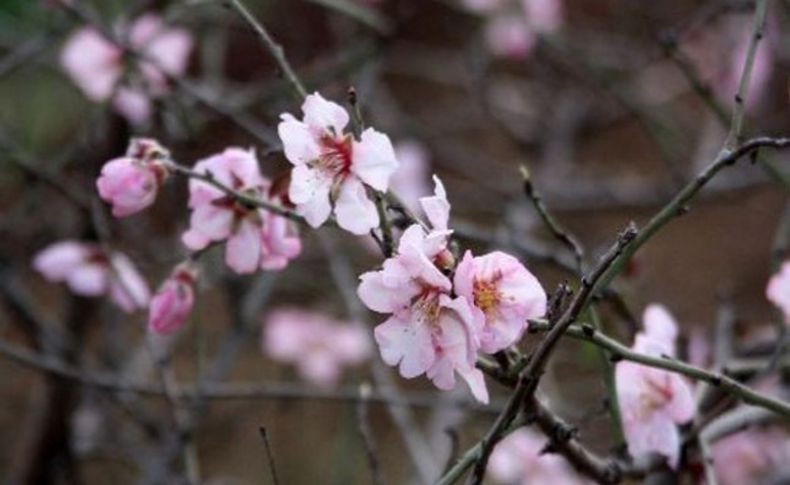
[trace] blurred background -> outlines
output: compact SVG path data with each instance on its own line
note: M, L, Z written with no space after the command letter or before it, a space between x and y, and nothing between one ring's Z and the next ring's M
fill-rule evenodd
M524 195L518 166L525 165L550 211L582 244L591 263L632 219L640 226L714 158L723 145L752 22L753 1L652 2L556 0L529 10L522 2L469 0L249 0L244 3L271 32L308 88L342 104L353 85L366 122L393 138L400 160L415 168L400 191L411 200L432 190L431 174L438 174L447 187L459 245L481 251L496 248L518 255L551 293L562 281L575 281L573 255L551 237ZM154 136L186 166L232 145L256 149L263 173L275 180L289 170L275 131L281 113L300 111L274 62L250 27L221 1L91 0L1 0L0 11L0 335L3 342L129 383L156 383L158 370L146 343L145 312L127 316L102 300L73 297L63 285L47 282L30 267L35 253L58 240L95 238L97 225L106 229L111 246L127 253L154 289L187 254L179 238L188 223L186 180L171 177L153 208L127 219L113 219L97 198L94 181L105 161L124 154L130 136ZM281 483L371 483L356 397L360 384L406 390L414 405L392 409L370 402L367 416L385 483L409 483L422 466L437 474L459 443L462 451L485 432L507 392L492 382L493 410L470 407L466 388L439 394L424 378L406 381L382 366L374 349L369 362L348 368L334 388L315 388L290 365L272 359L261 348L268 314L285 306L321 312L341 321L360 320L370 329L383 318L360 311L345 294L362 272L375 268L382 259L357 238L327 227L318 233L303 230L304 252L284 270L241 277L225 268L220 249L203 256L197 307L186 327L174 336L153 341L154 354L167 359L181 385L209 389L222 383L257 383L272 394L248 399L191 399L179 418L165 399L128 392L110 392L52 376L0 355L0 478L9 483L170 483L185 481L185 446L192 450L204 483L270 483L269 464L259 428L264 426ZM788 236L788 154L767 152L719 174L684 215L648 242L615 285L621 297L600 303L606 330L629 346L645 304L660 301L677 317L684 339L709 340L724 307L735 319L736 353L750 355L775 338L778 315L764 297L766 281L784 257ZM97 102L86 96L62 66L63 48L75 31L91 23L121 34L146 12L158 15L170 26L188 31L193 39L185 70L153 101L146 116L130 116L111 101ZM543 398L579 429L582 441L604 454L611 447L598 356L591 346L564 341L542 385ZM747 102L746 135L787 135L790 2L771 1L764 39L759 46ZM429 464L416 465L410 457L416 449Z

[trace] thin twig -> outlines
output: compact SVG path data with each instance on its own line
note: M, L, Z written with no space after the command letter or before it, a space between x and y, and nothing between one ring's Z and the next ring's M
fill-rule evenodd
M735 105L732 115L730 130L725 145L726 150L735 150L741 140L746 100L747 96L758 45L763 36L763 32L767 8L767 0L757 0L756 5L751 34L743 69L739 82L738 89L734 99Z
M275 485L279 485L278 475L277 474L275 464L271 447L268 437L267 431L265 427L261 426L259 429L259 433L262 439L264 446L271 475L273 484Z
M743 156L751 154L764 147L769 148L782 149L790 147L790 138L757 137L745 142L733 150L719 155L708 167L676 194L672 200L660 209L640 231L633 242L617 258L600 279L594 289L596 293L610 284L614 277L624 270L627 263L640 247L650 240L654 234L675 218L689 211L688 204L711 179L721 170L736 163Z
M216 400L254 400L259 399L282 400L307 400L355 403L359 401L359 392L355 389L320 390L292 383L266 382L204 383L200 385L183 384L171 395L179 401L186 400L192 401L198 398ZM90 370L70 365L52 356L30 351L0 340L0 353L11 360L27 367L98 389L115 393L132 393L145 396L168 398L161 384L129 382L127 378L116 373ZM370 403L400 407L404 406L426 408L432 408L439 404L481 412L497 412L500 406L496 403L485 406L468 399L437 400L438 393L428 392L403 392L396 395L390 392L374 391L368 398Z
M363 442L372 480L375 485L383 485L384 483L380 467L378 456L378 449L375 443L368 421L368 400L371 390L369 385L363 384L359 388L360 399L357 404L356 408L358 424L358 430Z
M743 402L768 409L785 418L790 418L790 403L778 399L753 390L734 379L727 374L709 371L666 356L656 357L636 352L613 339L590 327L586 328L582 325L569 327L565 335L574 338L591 342L604 348L611 352L614 359L623 359L649 366L675 372L698 381L704 381L737 397ZM529 331L551 331L549 325L544 321L530 321Z
M582 270L583 256L583 249L576 239L566 230L560 226L549 212L536 188L534 186L530 173L523 164L520 169L523 180L523 186L526 197L532 204L546 227L558 241L569 249L573 253L577 267L577 271L581 274Z
M301 100L307 96L307 92L295 73L285 55L284 50L281 45L274 40L262 23L257 20L240 0L226 0L226 3L239 13L258 35L264 45L278 65L297 97Z
M210 171L203 173L196 171L170 160L168 160L167 167L174 173L191 178L202 181L220 190L240 203L245 206L261 208L282 216L299 223L305 223L304 219L293 211L276 204L269 202L257 197L251 196L233 189L216 180L216 179Z

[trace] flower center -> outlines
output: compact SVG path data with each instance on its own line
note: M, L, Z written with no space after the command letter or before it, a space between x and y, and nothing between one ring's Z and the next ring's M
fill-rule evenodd
M340 137L335 137L327 133L321 138L322 152L321 156L315 161L313 166L323 171L330 177L336 181L342 180L350 172L352 161L352 139L351 135L344 135Z
M418 316L418 322L421 324L425 324L435 328L438 324L439 316L441 309L439 303L439 293L432 289L427 289L422 293L421 293L413 303L412 307Z
M645 380L647 388L640 394L640 402L645 413L649 413L663 407L672 399L673 395L672 389L670 388L668 376L664 376L663 382L657 380L653 378L649 378Z
M485 280L475 280L473 289L475 305L483 311L487 315L494 310L501 300L501 296L495 281Z

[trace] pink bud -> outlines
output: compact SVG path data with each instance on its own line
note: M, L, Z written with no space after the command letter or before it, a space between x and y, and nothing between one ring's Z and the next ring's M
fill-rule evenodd
M149 309L149 329L161 335L173 333L182 326L194 307L194 291L195 273L189 268L185 266L179 266L173 272L169 278L165 281L151 301Z
M112 212L115 217L125 217L141 211L154 203L160 183L168 173L160 161L169 158L169 152L153 139L132 139L126 156L113 159L105 164L97 181L97 188L102 199L113 206Z

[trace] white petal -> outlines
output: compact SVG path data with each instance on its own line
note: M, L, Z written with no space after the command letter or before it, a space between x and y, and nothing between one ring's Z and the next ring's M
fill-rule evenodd
M355 140L353 144L352 163L351 170L364 182L375 189L384 192L388 189L389 181L398 166L394 150L389 137L369 127L361 135L359 143Z
M340 192L337 200L335 204L335 213L337 217L338 226L356 235L363 235L379 225L379 216L375 205L368 197L364 185L357 179L353 177L349 177L341 186Z

